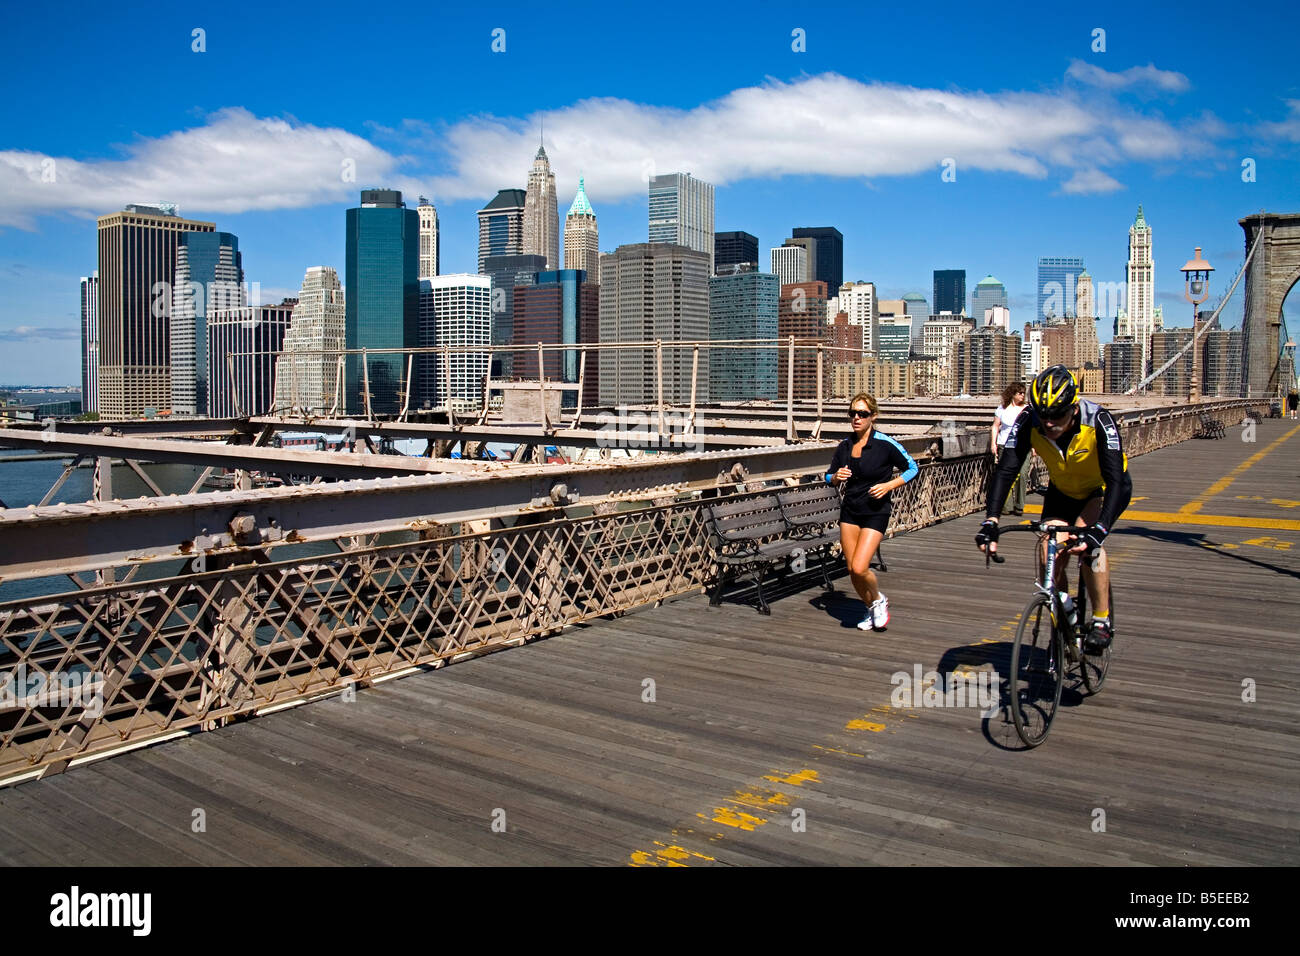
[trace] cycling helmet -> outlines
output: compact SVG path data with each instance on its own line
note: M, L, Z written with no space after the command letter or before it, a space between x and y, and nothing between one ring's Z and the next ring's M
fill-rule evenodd
M1044 370L1033 380L1028 400L1040 418L1049 419L1059 418L1076 402L1078 395L1077 381L1072 373L1063 365L1055 365Z

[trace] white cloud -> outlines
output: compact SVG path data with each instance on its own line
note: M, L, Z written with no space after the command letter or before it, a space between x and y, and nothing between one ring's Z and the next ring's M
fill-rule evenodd
M0 341L22 342L31 341L68 340L80 340L80 329L76 327L37 327L26 325L20 325L10 329L0 329Z
M1142 89L1155 89L1163 92L1183 93L1192 87L1187 76L1179 72L1160 70L1152 64L1116 72L1112 72L1078 59L1073 59L1065 75L1081 83L1113 91L1131 88Z
M1293 142L1300 142L1300 100L1292 99L1286 101L1289 113L1288 117L1281 121L1262 124L1260 128L1262 134L1267 137Z
M1078 170L1061 188L1062 192L1068 194L1087 194L1112 192L1123 188L1122 184L1107 174L1095 169Z
M0 151L0 225L31 226L37 215L54 212L99 216L131 202L174 201L186 216L352 203L364 185L386 185L439 200L488 199L501 187L523 186L542 120L562 196L570 196L582 171L595 204L644 196L649 175L684 170L719 186L746 179L809 175L856 179L939 174L946 159L954 159L959 176L977 170L1042 179L1058 171L1068 193L1121 187L1098 167L1175 159L1193 153L1193 135L1161 119L1122 108L1108 98L1086 102L1076 91L980 93L862 82L834 73L737 89L716 100L683 110L609 97L586 99L563 108L522 118L478 116L435 128L414 120L391 129L369 123L368 134L377 140L400 141L401 155L343 129L314 126L286 118L260 118L239 107L220 110L202 125L127 146L122 159L94 160L48 157L33 151ZM356 162L354 182L340 175L346 160ZM442 173L416 180L407 170ZM1150 68L1134 68L1161 77L1179 76Z
M258 118L242 108L228 108L211 115L205 125L128 145L123 159L85 161L18 150L0 151L0 225L30 226L36 214L61 211L84 215L103 215L131 202L168 201L178 203L181 215L305 207L352 198L363 185L389 181L398 161L362 137L340 129L319 127L278 118ZM355 182L343 179L344 162L350 160L355 168Z

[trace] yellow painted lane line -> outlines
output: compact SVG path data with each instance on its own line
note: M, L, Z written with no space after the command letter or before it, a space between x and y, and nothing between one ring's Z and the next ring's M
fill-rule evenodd
M1300 432L1300 426L1296 426L1282 436L1271 443L1262 450L1241 463L1227 475L1214 483L1203 493L1181 508L1180 513L1191 514L1198 512L1208 499L1224 491L1243 473L1297 433Z
M1162 524L1196 525L1212 527L1228 527L1282 531L1293 531L1300 530L1300 520L1292 519L1210 515L1205 515L1183 511L1175 513L1127 510L1122 514L1121 520L1125 522L1142 522ZM1035 505L1024 508L1025 513L1041 514L1041 506Z

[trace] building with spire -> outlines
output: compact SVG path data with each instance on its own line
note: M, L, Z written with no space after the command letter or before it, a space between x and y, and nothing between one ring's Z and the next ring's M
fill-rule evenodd
M484 208L478 211L479 229L478 274L484 274L484 261L491 256L507 256L523 254L523 232L526 192L522 189L502 189Z
M558 210L555 177L550 167L549 160L543 147L540 143L528 176L524 207L522 249L523 254L545 256L548 270L560 269Z
M595 285L599 274L599 240L596 216L585 191L585 179L580 176L577 192L566 216L564 235L564 269L569 270L585 270L588 275L588 281Z
M440 255L439 222L436 207L426 198L420 195L417 210L419 221L419 278L428 278L440 274Z
M1149 366L1151 355L1151 335L1156 327L1156 312L1154 300L1154 265L1152 255L1152 230L1144 218L1143 207L1139 204L1136 218L1129 230L1128 260L1126 266L1126 285L1127 289L1126 328L1118 329L1119 335L1132 335L1138 356L1138 368L1143 376Z

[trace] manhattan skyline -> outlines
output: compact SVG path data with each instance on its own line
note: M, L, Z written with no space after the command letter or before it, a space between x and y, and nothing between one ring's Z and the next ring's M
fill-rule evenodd
M930 290L933 270L964 269L970 282L990 273L1006 284L1014 330L1034 316L1039 256L1081 256L1097 283L1123 282L1128 228L1140 203L1154 232L1155 294L1169 328L1190 323L1178 267L1199 244L1215 267L1210 306L1225 291L1245 252L1238 219L1254 212L1300 210L1300 82L1275 59L1256 55L1261 37L1296 35L1300 15L1280 4L1230 19L1208 4L1151 11L1104 3L1076 11L930 13L920 10L870 11L832 5L805 12L767 5L748 18L716 18L673 36L678 59L696 70L652 70L657 44L637 27L636 11L620 11L586 34L582 72L563 68L573 42L567 20L605 7L567 5L553 23L535 19L522 5L486 12L392 8L366 22L387 27L393 42L366 47L345 27L348 8L326 2L318 19L262 8L250 19L233 6L209 14L149 4L121 15L87 5L70 31L66 11L27 10L1 42L12 78L42 76L0 107L0 384L70 384L79 381L79 279L96 269L94 219L134 202L175 201L181 215L239 235L247 282L260 284L263 304L296 294L306 268L345 266L345 212L361 189L390 187L437 203L443 273L476 271L478 211L501 189L525 187L540 128L562 201L575 195L580 174L600 218L601 251L646 240L648 177L686 171L716 187L715 229L757 235L763 257L801 225L834 225L844 234L844 280L874 282L881 299ZM323 51L318 70L264 56L275 39ZM106 60L102 49L140 45L146 36L162 80L133 57ZM437 36L442 54L433 64L417 56L421 36ZM1240 323L1240 291L1223 316L1229 328ZM1111 339L1109 315L1097 325L1102 342Z

